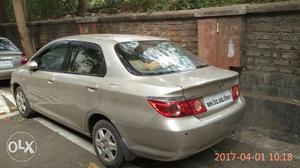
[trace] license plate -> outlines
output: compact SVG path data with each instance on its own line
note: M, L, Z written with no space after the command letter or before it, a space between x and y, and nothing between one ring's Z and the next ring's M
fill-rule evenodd
M1 69L6 68L12 68L13 66L13 62L10 60L6 60L4 61L0 61L0 68L3 68Z
M208 110L212 109L216 109L217 108L225 105L233 101L231 91L227 90L226 91L218 93L213 95L207 96L203 98L205 105L207 109Z

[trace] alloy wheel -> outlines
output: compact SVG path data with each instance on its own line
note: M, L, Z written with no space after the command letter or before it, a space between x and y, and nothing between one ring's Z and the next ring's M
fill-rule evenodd
M24 113L26 112L26 100L24 94L22 92L18 92L16 95L16 101L17 107L19 111L19 112Z
M108 129L104 128L100 128L97 132L95 136L95 142L97 150L101 156L105 161L110 162L114 161L117 155L117 146L115 138L111 132Z

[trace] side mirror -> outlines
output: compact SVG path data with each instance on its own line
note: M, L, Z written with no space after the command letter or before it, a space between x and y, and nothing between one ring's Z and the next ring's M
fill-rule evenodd
M27 66L29 70L34 71L38 69L38 65L36 61L31 61L27 63L26 66Z

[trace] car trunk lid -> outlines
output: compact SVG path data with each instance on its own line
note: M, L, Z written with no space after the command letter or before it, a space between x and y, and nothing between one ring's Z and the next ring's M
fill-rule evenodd
M183 91L183 95L186 99L201 98L202 103L204 104L210 114L212 110L215 111L223 106L228 104L228 103L232 102L231 92L231 88L238 83L238 73L228 70L226 70L211 66L208 66L191 71L162 75L152 77L157 81L167 84L173 84L181 87ZM219 97L223 97L227 98L226 101L218 104L213 104L214 99L219 99Z
M21 62L21 58L22 52L18 51L0 51L0 69L12 69L17 67L20 66Z

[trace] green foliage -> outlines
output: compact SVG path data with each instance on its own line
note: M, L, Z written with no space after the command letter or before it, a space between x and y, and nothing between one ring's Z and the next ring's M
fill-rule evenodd
M90 8L94 8L101 12L108 13L115 13L127 11L132 12L146 12L159 11L182 10L195 9L199 8L215 6L221 6L234 4L249 3L265 3L270 2L285 1L283 0L90 0Z
M77 0L26 0L26 7L27 15L29 20L35 20L50 19L54 19L58 17L60 17L67 14L72 14L76 12L77 6ZM14 20L14 13L13 9L12 0L5 0L7 1L8 13L10 20Z
M27 10L29 15L28 16L30 19L35 20L50 18L54 18L59 17L65 15L69 13L73 13L76 11L77 1L75 0L45 0L41 1L37 0L27 0Z
M14 13L13 9L12 0L6 0L7 8L7 9L9 20L14 20Z
M283 0L87 0L89 4L90 11L98 13L109 13L132 12L148 12L148 13L156 11L184 10L215 6L221 6L234 4L247 3L264 3L268 2L285 1ZM58 18L67 14L74 14L76 11L78 3L78 0L27 0L27 11L29 20L34 20L53 19ZM12 0L6 0L9 14L10 20L14 21L14 14L12 4Z

